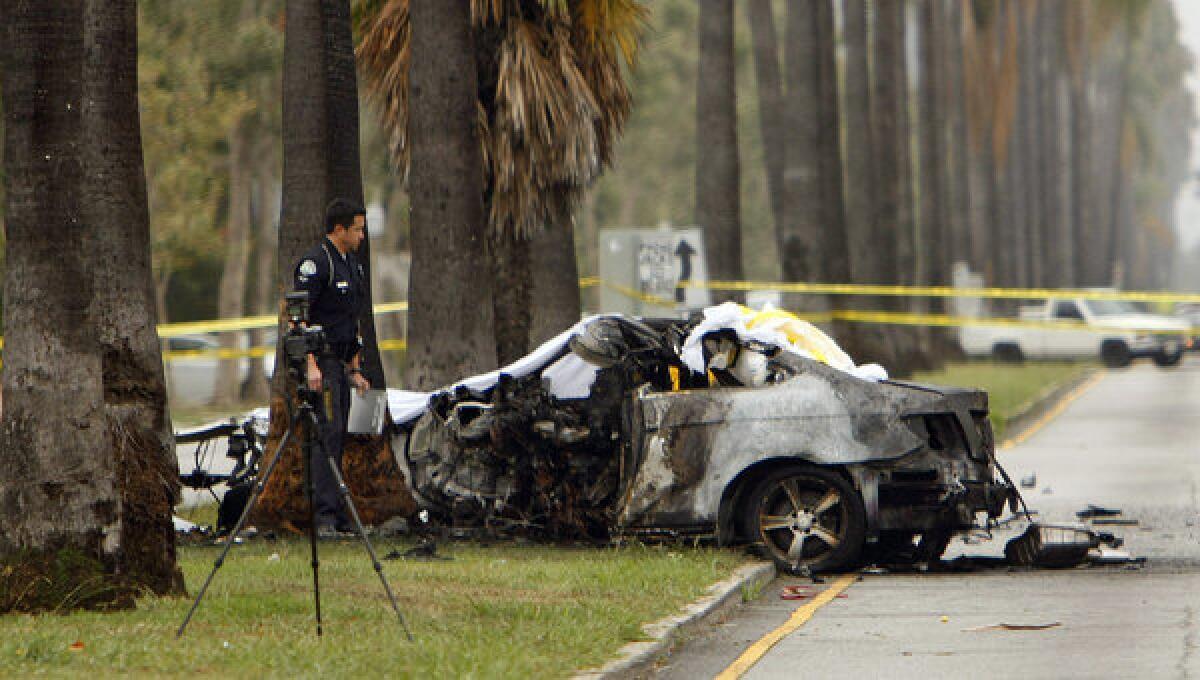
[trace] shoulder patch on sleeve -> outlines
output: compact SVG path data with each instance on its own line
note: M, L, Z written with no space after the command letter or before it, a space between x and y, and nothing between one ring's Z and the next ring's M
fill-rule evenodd
M312 259L304 259L298 267L298 274L302 277L309 277L314 275L318 272L317 263Z

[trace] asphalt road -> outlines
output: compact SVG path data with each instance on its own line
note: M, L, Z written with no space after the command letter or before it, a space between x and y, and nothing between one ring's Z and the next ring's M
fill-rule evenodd
M1047 520L1075 520L1074 513L1089 504L1120 508L1138 526L1099 527L1124 537L1131 553L1148 558L1145 567L1082 567L1061 571L991 568L968 573L867 574L816 612L811 620L770 649L743 678L932 678L991 677L1050 678L1200 678L1200 366L1200 359L1190 358L1180 368L1163 370L1142 361L1130 369L1108 372L1026 440L998 454L1014 479L1035 473L1038 485L1025 491L1029 505ZM778 628L804 603L779 598L782 586L809 581L779 579L726 621L684 643L657 674L663 678L715 677L764 634ZM947 555L1000 555L1006 536L990 542L954 543ZM1000 623L1055 626L1040 630L978 629Z

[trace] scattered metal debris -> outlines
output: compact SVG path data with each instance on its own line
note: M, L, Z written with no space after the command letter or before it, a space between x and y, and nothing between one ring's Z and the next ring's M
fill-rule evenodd
M1123 514L1122 510L1097 506L1093 504L1089 504L1085 509L1075 513L1078 518L1083 519L1106 518L1117 517Z
M1055 628L1062 626L1061 621L1041 624L1018 624L1002 623L972 627L962 629L963 632L1006 631L1034 631L1045 630Z
M1104 545L1113 548L1121 547L1123 540L1110 534L1094 532L1081 524L1054 524L1032 523L1022 535L1009 541L1005 548L1005 556L1011 564L1019 566L1034 566L1052 568L1067 568L1077 566L1087 560L1090 552Z

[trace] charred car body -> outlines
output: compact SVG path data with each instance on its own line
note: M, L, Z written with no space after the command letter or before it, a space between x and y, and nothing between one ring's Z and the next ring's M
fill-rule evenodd
M760 545L783 569L835 570L858 561L865 551L906 545L930 559L940 554L953 532L976 527L980 517L997 518L1015 495L1011 485L997 479L986 392L864 379L784 348L748 341L731 331L706 332L703 338L706 372L691 371L679 357L695 323L596 316L546 344L526 362L434 394L426 407L403 423L395 441L398 461L418 502L451 524L516 529L551 537L606 539L632 535L712 536L723 544L745 542Z

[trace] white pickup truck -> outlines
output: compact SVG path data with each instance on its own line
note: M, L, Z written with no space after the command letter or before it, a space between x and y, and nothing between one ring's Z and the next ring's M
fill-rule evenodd
M992 356L999 360L1100 358L1109 367L1126 367L1134 358L1149 357L1159 366L1174 366L1180 362L1188 340L1189 324L1184 320L1142 312L1128 301L1081 298L1051 298L1040 304L1021 307L1018 320L1045 324L1024 326L969 325L960 328L960 344L968 356ZM1056 329L1056 321L1067 327Z

